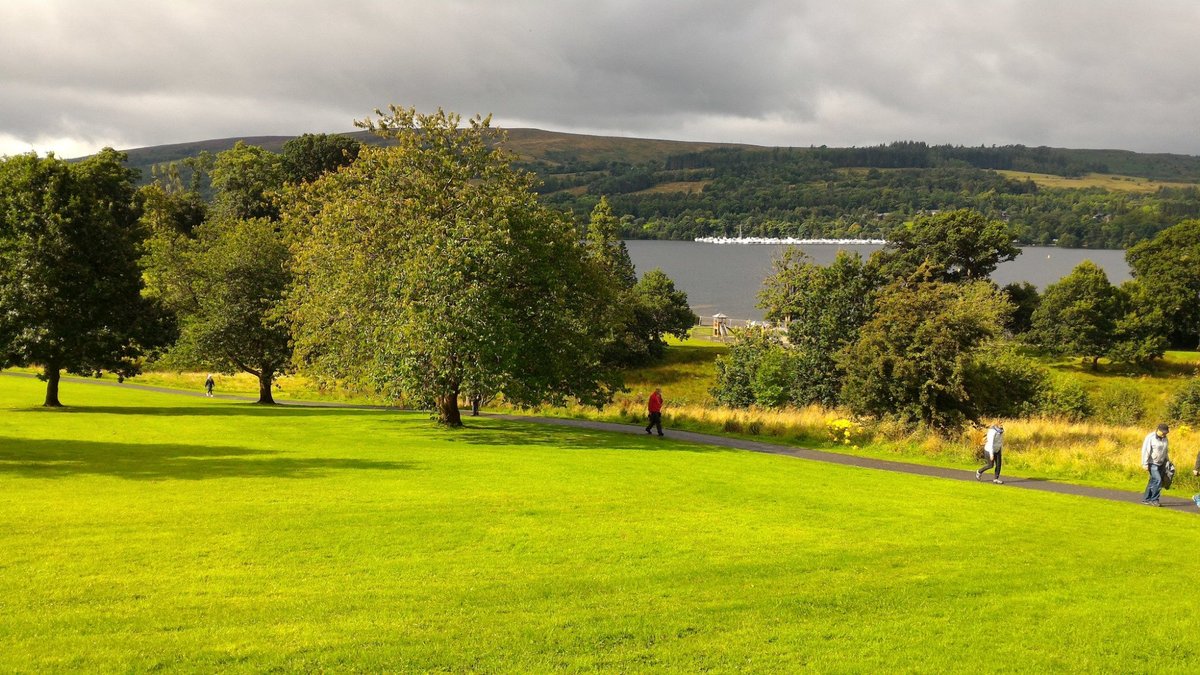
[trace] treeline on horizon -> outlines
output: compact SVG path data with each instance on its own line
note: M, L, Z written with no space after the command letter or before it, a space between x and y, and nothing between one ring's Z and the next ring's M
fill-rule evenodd
M682 239L718 235L887 238L891 232L921 215L967 208L1010 224L1021 245L1126 249L1181 220L1200 216L1200 186L1161 187L1153 193L1114 192L1100 188L1050 188L996 173L1005 170L1078 177L1093 173L1135 176L1163 181L1200 182L1200 158L1176 155L1016 146L988 147L932 146L919 142L900 142L863 148L724 148L667 156L665 160L634 163L589 161L582 153L526 163L543 181L540 191L546 203L585 216L602 195L608 197L627 238Z

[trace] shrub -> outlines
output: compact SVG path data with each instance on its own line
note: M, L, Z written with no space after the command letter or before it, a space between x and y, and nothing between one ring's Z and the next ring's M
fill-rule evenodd
M730 417L724 421L722 427L724 432L731 433L740 433L742 430L742 425L736 418Z
M758 435L762 432L763 426L763 422L757 418L748 422L746 429L747 433L754 435Z
M1093 397L1094 414L1097 419L1110 424L1119 425L1131 425L1139 423L1146 414L1146 406L1144 396L1137 390L1129 387L1113 386L1104 389Z
M1200 423L1200 376L1191 379L1183 389L1176 393L1169 403L1167 408L1168 416L1171 420L1195 425Z
M965 373L966 387L976 415L988 418L1002 417L1007 418L1025 417L1036 411L1038 401L1050 386L1048 372L1029 359L1018 354L1010 347L997 346L980 353L974 358Z
M772 346L763 354L754 373L752 388L756 403L768 407L780 407L790 402L791 384L794 378L794 361L782 346Z
M716 358L717 382L712 391L712 395L718 404L741 408L748 407L756 402L755 387L756 376L760 362L770 352L783 349L778 339L773 335L760 328L748 328L737 331L727 354Z
M1075 422L1082 421L1092 416L1094 412L1094 407L1088 394L1079 384L1071 380L1061 379L1051 383L1049 387L1044 390L1036 402L1036 408L1038 412L1047 417L1060 418Z

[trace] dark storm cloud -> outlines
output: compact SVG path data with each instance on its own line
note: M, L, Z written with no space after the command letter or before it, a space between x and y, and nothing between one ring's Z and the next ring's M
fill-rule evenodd
M347 130L353 120L389 103L494 114L502 125L660 137L786 145L860 145L904 139L971 144L1016 143L1200 153L1196 129L1198 92L1194 68L1200 53L1192 34L1200 22L1200 4L1174 1L1128 2L949 1L729 2L724 0L504 2L463 0L433 3L66 1L7 0L0 10L0 153L29 149L90 152L105 142L127 147L225 136Z

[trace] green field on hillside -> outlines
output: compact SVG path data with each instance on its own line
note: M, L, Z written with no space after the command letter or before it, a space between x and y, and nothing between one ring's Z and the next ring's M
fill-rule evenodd
M41 410L41 382L0 376L0 668L6 671L187 670L613 670L1024 671L1194 672L1200 664L1192 633L1200 600L1192 591L1200 534L1194 514L993 486L900 475L624 435L474 419L463 430L439 430L422 414L367 410L279 408L65 382L66 410Z

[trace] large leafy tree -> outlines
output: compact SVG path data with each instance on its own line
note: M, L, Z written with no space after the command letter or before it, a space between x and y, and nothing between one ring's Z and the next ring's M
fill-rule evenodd
M359 141L348 136L337 134L303 134L284 143L281 149L282 166L288 182L297 183L311 182L325 173L333 171L354 161L357 157L362 145Z
M628 365L643 364L664 355L666 347L665 336L669 334L683 340L699 319L690 309L686 292L676 288L673 280L659 269L652 269L639 280L624 242L620 237L621 223L613 215L607 200L602 197L591 213L585 239L587 254L605 275L616 290L617 297L604 316L595 318L606 326L604 344L605 360L611 364Z
M1085 260L1066 276L1047 287L1038 306L1032 314L1031 325L1027 338L1031 343L1050 352L1078 356L1091 361L1092 367L1117 343L1117 322L1122 318L1123 308L1121 291L1110 283L1104 271L1092 262Z
M858 254L841 251L830 265L823 266L808 262L800 249L788 248L774 264L775 272L765 280L759 304L768 320L785 322L795 369L791 399L799 404L820 403L833 406L839 402L843 371L834 358L837 352L857 339L860 327L871 317L874 296L879 282L873 270Z
M1014 259L1021 251L1013 244L1014 234L1006 223L989 219L975 210L961 209L954 211L918 218L906 226L897 229L890 234L888 244L872 258L883 276L893 279L907 278L924 265L940 280L954 282L986 279L1000 263Z
M0 362L5 366L40 366L47 385L45 406L61 406L58 394L61 371L89 375L105 370L128 376L138 372L141 355L167 339L167 318L142 296L142 280L138 262L140 234L138 201L135 197L135 172L126 167L124 154L107 149L81 162L69 164L52 156L42 158L29 154L0 159Z
M686 292L676 287L674 282L662 269L654 268L644 274L632 289L635 320L632 330L638 345L643 346L648 360L660 358L666 353L665 335L670 335L681 340L686 339L690 331L698 322L698 317L690 308Z
M988 341L998 335L1012 306L990 282L945 283L925 276L891 284L880 291L872 318L863 326L856 342L844 348L837 358L845 372L842 399L855 413L884 417L894 417L906 423L918 423L940 431L956 431L965 421L977 419L980 412L971 395L970 387L974 361Z
M1200 341L1200 218L1183 221L1162 231L1151 240L1142 242L1130 248L1126 255L1134 276L1140 283L1147 301L1161 313L1164 328L1172 344L1180 348L1195 349Z
M609 400L620 378L601 361L603 326L596 321L617 296L610 279L587 254L575 227L565 216L541 206L532 190L533 176L513 168L510 156L497 149L489 118L472 117L464 127L460 116L442 111L427 115L394 106L359 125L396 140L391 148L364 148L353 165L293 190L285 216L290 231L304 233L295 246L297 278L290 297L298 359L316 376L362 387L436 410L440 422L460 426L459 396L467 393L498 393L517 405L564 401L568 396L597 405Z
M190 210L180 207L193 201L193 193L158 184L145 188L147 209L142 219L151 233L144 262L150 290L179 316L180 336L167 358L177 366L211 369L221 372L246 372L259 379L259 404L274 404L272 388L276 377L293 369L290 332L282 311L283 295L292 282L290 249L279 222L268 217L245 217L245 213L271 213L277 207L268 203L282 187L282 174L263 173L263 163L273 165L275 160L252 146L240 145L216 156L215 166L221 170L213 208L202 225L189 224ZM229 210L231 204L242 204L237 209ZM246 192L247 185L257 186Z
M286 180L287 175L282 157L263 148L238 141L232 148L216 155L211 171L211 183L215 193L210 215L217 220L226 221L263 217L278 219L278 208L275 196Z

